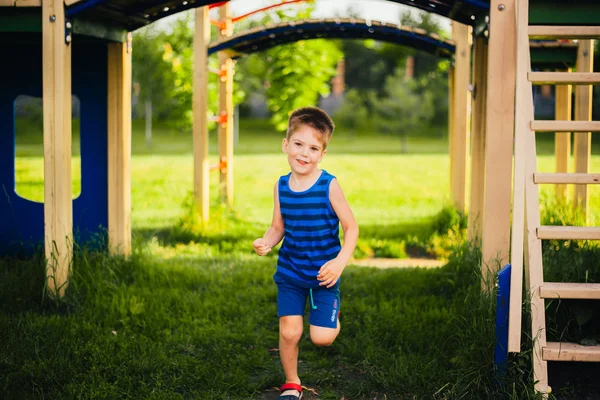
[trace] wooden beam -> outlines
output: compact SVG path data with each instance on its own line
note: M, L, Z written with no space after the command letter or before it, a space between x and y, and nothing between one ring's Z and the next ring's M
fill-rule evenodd
M15 5L17 7L39 7L42 5L42 1L40 0L16 0Z
M131 78L131 34L129 34L127 43L109 43L108 48L108 198L108 224L109 250L111 254L118 254L127 256L131 255Z
M515 110L514 161L513 207L511 233L511 286L509 305L508 352L520 352L521 333L524 247L526 188L527 166L527 156L536 151L527 147L527 138L533 134L530 129L529 121L533 118L533 106L532 87L527 78L530 68L529 41L527 37L527 21L521 13L523 4L519 4L517 32L515 101L518 106Z
M72 219L71 154L72 142L71 121L71 46L65 43L65 14L62 0L45 0L42 7L43 81L44 159L44 227L46 266L46 283L51 296L62 297L67 287L71 267L73 248Z
M535 26L529 26L529 37L532 39L591 39L600 37L600 26L548 26L539 25Z
M555 161L557 173L564 173L568 172L568 167L571 150L571 132L555 132ZM555 95L555 120L571 120L572 110L572 86L568 85L557 85ZM563 201L566 199L567 186L564 184L558 184L555 188L555 194L557 199ZM570 71L568 68L567 73Z
M515 95L516 41L515 0L492 0L490 11L490 30L488 58L486 118L485 173L485 200L483 216L482 253L482 275L484 282L493 284L495 274L508 260L510 241L510 225L513 139L514 127ZM505 5L499 9L500 4Z
M454 126L452 139L454 143L450 145L451 153L452 174L451 179L452 194L454 207L462 213L466 213L466 177L469 142L469 122L471 94L469 90L471 57L470 34L470 27L454 21L452 25L453 39L456 45L453 87L452 111L454 115L452 119Z
M592 362L600 362L600 346L588 346L572 343L548 342L543 350L543 359L549 361L569 361Z
M208 133L208 47L210 40L210 32L211 26L209 14L209 7L196 8L195 15L194 58L193 93L193 141L194 163L194 201L196 209L200 214L201 221L207 222L209 218L209 188L210 184L209 177L210 167L208 155L209 142Z
M537 230L537 237L540 239L551 240L549 239L562 240L600 240L600 227L563 226L540 226Z
M600 283L578 283L556 282L545 282L540 288L540 297L547 299L547 298L566 299L593 299L600 300Z
M572 72L530 72L528 75L530 82L537 85L555 84L572 85L580 84L587 85L591 85L600 84L600 73Z
M595 132L600 131L600 121L564 121L542 120L531 121L531 129L538 132L569 132L578 130L581 131L593 131Z
M535 173L534 176L534 182L537 184L600 184L600 174L572 173Z
M226 114L226 123L219 124L219 163L227 166L220 169L220 177L221 199L227 203L229 207L233 207L233 99L233 61L225 52L219 52L219 60L221 68L225 70L226 76L221 79L219 86L220 111L221 115ZM225 22L225 28L219 32L219 40L226 38L231 36L233 31L229 3L226 3L219 8L219 19Z
M472 119L471 164L471 184L468 221L468 237L470 241L478 246L481 246L481 221L484 204L485 174L485 135L486 113L487 69L488 48L486 38L480 37L475 40L474 49L474 76L473 81L474 93Z
M574 171L578 173L587 173L589 169L589 165L591 154L591 133L586 129L574 132ZM580 121L591 121L592 117L592 86L586 85L578 85L575 91L575 120ZM577 72L593 72L593 61L594 51L593 40L583 40L579 42L577 65ZM575 206L580 208L587 217L588 202L587 189L587 185L575 185ZM600 127L600 123L596 124Z

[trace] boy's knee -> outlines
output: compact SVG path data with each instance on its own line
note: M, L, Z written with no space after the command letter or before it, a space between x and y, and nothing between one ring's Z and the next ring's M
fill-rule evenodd
M287 321L283 318L280 325L280 335L282 339L288 342L299 342L303 332L303 326L301 321L299 324L295 321Z
M326 347L332 345L335 340L337 336L337 332L331 333L319 333L311 332L311 339L313 343L317 346L322 347Z
M318 337L320 338L311 338L312 342L317 346L322 347L327 347L331 345L332 345L335 340L335 338L324 338Z

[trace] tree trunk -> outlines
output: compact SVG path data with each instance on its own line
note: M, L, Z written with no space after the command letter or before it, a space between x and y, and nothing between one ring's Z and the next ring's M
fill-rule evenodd
M145 104L145 138L146 148L152 148L152 102L150 99L146 99Z

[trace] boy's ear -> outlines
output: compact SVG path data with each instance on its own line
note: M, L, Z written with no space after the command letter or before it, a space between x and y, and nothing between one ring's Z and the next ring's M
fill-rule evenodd
M320 163L326 154L327 152L326 148L325 151L324 149L320 158L319 157L319 161Z
M284 138L282 142L282 151L287 154L288 142L286 138Z

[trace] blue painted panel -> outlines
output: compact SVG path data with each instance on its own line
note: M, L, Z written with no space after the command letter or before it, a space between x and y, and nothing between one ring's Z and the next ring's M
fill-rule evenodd
M43 212L43 204L30 201L22 198L15 193L15 174L14 161L15 155L14 120L14 103L17 96L22 95L41 97L42 87L42 71L40 67L42 62L41 34L21 34L16 41L14 36L10 37L0 36L0 41L3 45L4 52L11 55L9 62L0 62L0 74L11 79L3 79L0 91L0 219L0 252L4 253L22 250L30 251L32 246L36 246L43 242L44 229Z
M80 196L74 200L73 211L73 221L75 238L78 243L85 243L100 244L105 242L108 222L108 182L107 127L107 44L99 41L92 41L84 42L75 40L72 55L72 91L81 101L81 111L80 141L82 186Z
M511 265L509 263L498 272L498 290L497 295L496 324L495 329L496 341L494 353L494 362L496 369L496 374L497 382L502 384L505 378L506 374L508 354L508 320L510 301L510 285Z
M0 34L0 41L3 45L5 54L11 54L10 62L0 63L0 75L12 77L3 81L0 90L0 254L22 251L29 252L44 243L44 205L19 197L15 191L15 176L14 101L18 95L42 96L42 57L41 34L20 34L18 40L11 40ZM98 245L105 243L106 229L108 223L107 166L107 45L99 41L78 41L75 36L72 52L72 89L81 101L81 163L82 186L81 194L73 203L73 227L76 241L81 244L91 241Z

